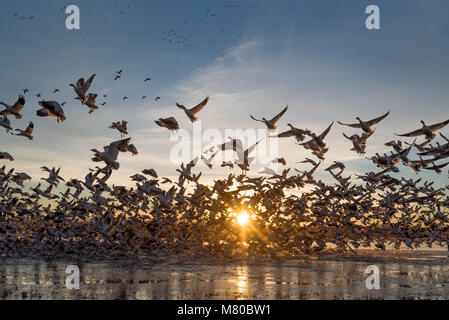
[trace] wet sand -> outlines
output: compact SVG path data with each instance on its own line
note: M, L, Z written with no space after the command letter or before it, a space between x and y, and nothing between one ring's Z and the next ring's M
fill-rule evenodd
M245 258L228 261L200 258L180 259L176 258L131 260L125 261L84 261L69 258L56 260L29 258L0 258L0 299L172 299L354 299L449 299L449 259L446 251L383 252L367 251L355 256L326 255L316 259L309 258L290 260L251 259ZM68 265L77 265L80 270L80 290L70 290L65 287L66 275L65 270ZM367 290L366 279L365 269L370 265L377 265L380 270L380 290Z

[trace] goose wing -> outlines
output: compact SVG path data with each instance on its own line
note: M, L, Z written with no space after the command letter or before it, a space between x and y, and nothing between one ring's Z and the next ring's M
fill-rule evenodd
M18 100L15 103L11 108L13 110L18 113L24 108L25 100L23 96L19 96Z
M361 128L361 124L358 123L354 124L349 124L343 123L339 121L336 121L341 125L348 126L354 128Z
M395 135L403 137L416 137L421 135L424 134L424 130L422 128L405 134L395 134Z
M271 120L271 122L275 123L274 124L285 114L288 109L288 104L282 111Z
M89 90L94 79L96 75L97 74L93 74L81 87L84 93L84 94Z
M31 135L33 133L34 127L34 123L31 121L25 131L26 134Z
M378 123L387 117L390 113L390 111L387 112L387 113L377 118L373 119L369 121L367 121L368 125L371 126L372 126Z
M428 127L430 128L432 132L435 131L436 131L443 128L444 127L448 124L449 124L449 120L448 120L441 122Z
M257 119L251 115L250 114L251 119L255 120L253 121L263 122L264 124L264 121L262 120Z
M201 103L191 109L190 108L190 112L194 114L194 115L201 111L206 105L208 103L209 99L209 97L206 97Z
M111 143L108 147L105 147L105 150L112 159L116 160L118 156L119 152L119 149L121 149L125 148L128 144L130 142L131 138L127 138L125 139L119 140Z
M292 130L290 130L279 134L276 136L271 136L273 137L282 138L286 137L290 137L294 136L294 134Z
M323 139L325 138L330 131L334 123L333 121L330 125L318 138L322 140Z

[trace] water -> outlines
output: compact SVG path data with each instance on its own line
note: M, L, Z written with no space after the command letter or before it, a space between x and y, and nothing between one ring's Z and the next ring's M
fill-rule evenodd
M449 260L446 252L421 252L396 255L386 253L349 258L345 257L326 257L319 260L303 259L273 262L267 260L249 261L241 260L228 263L203 259L180 260L172 259L158 260L144 259L136 261L102 261L84 262L60 259L55 261L39 259L0 258L0 299L174 299L378 299L449 299ZM79 267L81 275L80 290L70 290L65 287L66 267L73 264ZM380 290L366 290L366 267L373 264L380 268Z

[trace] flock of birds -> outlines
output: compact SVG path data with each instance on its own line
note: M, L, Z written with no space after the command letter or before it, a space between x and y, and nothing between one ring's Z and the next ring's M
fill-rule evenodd
M433 144L437 132L449 124L449 120L428 126L423 120L421 128L398 136L404 138L416 138L411 143L397 139L384 144L392 149L391 153L368 158L381 170L355 176L362 183L356 184L350 176L344 177L345 165L337 161L325 169L336 181L331 185L315 178L315 174L329 149L324 140L333 127L334 121L320 134L288 124L289 130L277 133L278 124L288 110L288 105L273 118L250 118L265 125L271 139L292 138L296 144L310 151L316 159L307 158L299 163L312 165L309 171L296 170L291 174L285 158L276 158L272 161L285 167L281 174L266 167L261 176L251 177L248 172L254 159L251 155L261 140L246 148L237 136L204 152L201 161L211 170L216 163L214 159L219 152L233 151L236 160L218 164L224 167L241 169L241 174L231 173L224 179L216 179L212 185L201 184L202 173L193 171L201 160L197 158L175 170L180 174L176 182L161 176L153 169L146 169L130 177L136 186L130 188L107 184L113 172L120 169L118 158L121 153L130 152L133 156L139 153L128 135L128 121L113 122L109 128L120 133L121 139L104 146L102 150L92 149L92 161L98 165L90 169L84 180L62 178L59 168L41 167L47 175L33 188L29 174L2 165L0 171L0 253L41 254L80 254L118 256L147 252L172 254L183 252L216 254L227 256L243 251L251 254L276 256L281 255L317 254L332 250L340 252L356 252L357 248L374 246L384 250L387 246L417 248L424 244L429 246L449 244L448 187L435 187L433 182L395 177L390 174L399 172L399 162L415 171L432 170L439 174L448 163L436 164L449 156L449 139L440 133L445 142ZM10 118L21 119L25 103L25 96L21 95L13 105L0 102L4 109L0 110L0 126L16 136L33 140L34 123L30 121L27 128L13 130ZM375 126L391 114L387 113L368 122L356 117L357 123L338 123L343 126L361 130L360 134L343 135L352 142L352 151L363 156L366 152L367 140L373 135ZM81 77L72 87L77 100L91 112L97 109L96 94L89 92L95 78L94 74L86 80ZM59 123L67 120L62 105L56 101L41 100L37 117L54 117ZM210 100L208 96L194 107L175 104L191 122L195 122ZM174 116L156 120L155 124L173 132L180 128ZM251 221L243 234L236 223L235 212L248 212ZM0 151L0 160L15 161L11 153ZM410 159L412 149L416 149L419 159ZM424 141L416 142L422 136Z

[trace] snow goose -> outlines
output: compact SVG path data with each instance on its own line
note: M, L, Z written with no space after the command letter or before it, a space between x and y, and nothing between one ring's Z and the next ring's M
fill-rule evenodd
M262 118L262 120L257 119L251 115L250 116L253 120L264 123L267 126L268 130L273 130L277 129L276 123L278 122L281 117L285 114L288 109L288 104L281 112L272 119L270 120L268 120L264 118Z
M123 120L122 122L118 121L112 124L109 128L112 129L117 129L120 133L122 138L128 134L127 130L128 130L127 126L128 122Z
M23 96L21 94L18 99L14 104L15 105L10 106L4 103L5 102L0 102L0 104L6 107L7 108L0 112L0 115L4 115L5 116L9 115L13 115L17 118L15 119L20 119L22 118L22 114L21 116L20 111L24 108L25 102L25 100Z
M95 149L90 150L95 153L94 157L91 160L95 162L99 162L103 161L110 167L115 170L118 170L120 166L117 160L118 155L121 149L125 148L130 142L131 138L125 139L113 142L108 146L104 146L104 152L101 152Z
M190 109L187 109L185 106L178 103L176 103L176 106L184 111L191 121L192 123L198 120L198 119L195 115L199 112L205 107L209 100L209 97L206 97L201 103L194 107Z
M34 124L31 120L28 126L25 130L17 129L14 130L20 133L16 134L13 133L13 135L26 137L27 138L30 140L33 140L34 137L32 135L34 128Z
M58 122L62 122L66 120L65 114L63 109L59 103L55 101L44 101L44 100L39 102L39 103L43 108L40 109L36 111L37 116L42 117L56 117L57 121Z
M416 137L422 135L423 135L428 139L426 140L431 140L435 138L437 136L432 132L434 132L441 129L447 125L448 123L449 125L449 120L444 121L433 125L427 126L423 120L419 121L422 123L423 127L420 129L404 134L396 134L397 136L406 137Z
M96 104L96 99L98 95L97 94L89 93L87 101L86 100L85 105L89 107L89 114L91 114L95 111L93 110L98 110L99 108Z
M86 95L96 75L97 74L93 74L86 82L84 78L80 78L77 82L75 86L75 84L70 84L71 87L73 87L78 97L76 99L80 100L82 104L85 104L88 99Z
M173 117L169 117L171 118L160 118L160 119L155 121L156 124L161 127L164 127L171 131L180 129L179 128L179 126L175 118Z
M373 130L371 127L375 125L387 117L390 113L390 111L387 112L387 113L377 118L373 119L369 121L363 121L358 117L354 118L360 122L357 124L348 124L342 123L338 121L339 124L347 126L354 128L359 128L363 130L364 132L368 134L372 132Z

